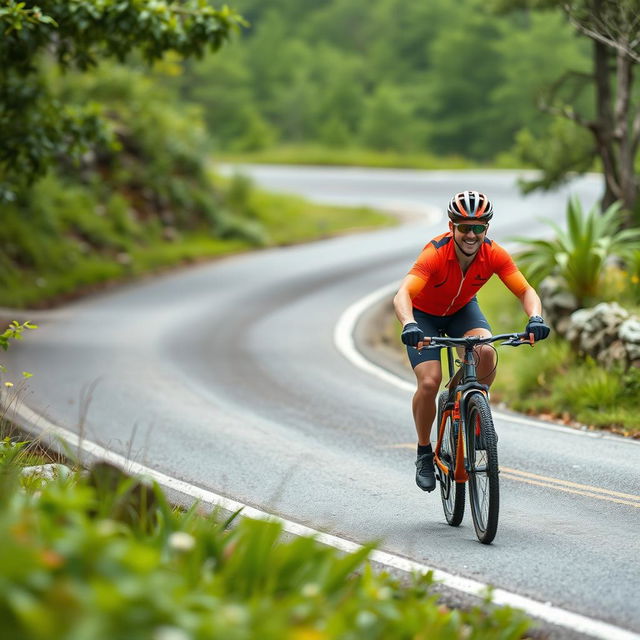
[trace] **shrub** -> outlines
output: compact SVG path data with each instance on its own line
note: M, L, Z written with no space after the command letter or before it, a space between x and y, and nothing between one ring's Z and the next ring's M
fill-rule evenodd
M467 611L451 610L435 601L431 575L415 576L406 587L387 574L375 574L366 562L371 547L345 555L306 536L284 540L282 526L276 522L243 519L235 527L218 513L210 517L199 516L195 507L185 513L171 507L157 486L146 485L104 464L88 474L64 475L27 490L20 488L20 475L0 460L0 591L0 610L4 638L23 640L73 638L146 640L152 638L247 640L258 637L265 640L421 638L507 640L521 638L530 624L522 614L509 608L493 610L486 604Z
M546 276L558 275L564 282L568 291L572 293L578 301L579 306L583 306L596 300L599 296L603 270L608 260L614 258L627 259L636 251L640 250L640 229L621 229L622 215L620 204L616 203L603 212L596 205L585 215L579 200L573 196L568 202L566 218L567 222L567 230L563 229L552 220L545 220L554 230L556 235L552 240L532 239L520 237L515 239L528 248L518 255L518 261L535 287Z

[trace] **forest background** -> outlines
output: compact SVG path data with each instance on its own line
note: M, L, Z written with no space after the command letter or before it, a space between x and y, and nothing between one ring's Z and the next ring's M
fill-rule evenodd
M539 145L562 144L564 152L574 156L590 145L589 134L562 117L554 118L538 109L556 81L568 72L589 73L591 62L590 41L578 36L561 11L512 11L504 15L491 10L491 3L472 0L407 3L396 0L331 0L320 3L302 0L238 0L236 7L249 23L241 38L220 52L201 61L189 61L172 81L162 80L177 90L182 100L199 104L217 150L222 152L272 149L275 145L319 145L339 151L355 147L380 152L397 152L410 165L409 155L432 156L434 164L457 161L509 166L535 163ZM573 100L574 108L593 113L593 94L588 90Z
M173 11L166 2L108 2L40 3L45 17L35 18L31 4L8 1L0 16L6 29L2 57L10 70L2 80L0 195L4 201L0 238L0 305L18 307L58 299L85 286L146 272L157 266L249 247L295 241L352 227L355 221L343 212L344 219L306 207L288 237L282 237L284 209L290 222L293 206L258 197L244 180L226 184L211 175L214 162L225 159L446 168L473 166L502 167L525 166L543 168L546 187L565 179L568 171L595 168L592 135L566 117L541 111L540 104L566 105L590 118L594 111L594 84L581 83L579 92L571 78L587 75L593 62L590 39L578 35L563 12L516 8L522 3L433 0L427 3L405 3L398 0L272 0L237 0L218 33L214 51L205 51L205 32L181 39L171 31L176 24L158 19ZM54 23L43 23L47 13L74 29L47 48L42 46ZM385 223L369 213L362 218L362 226ZM77 48L75 55L57 46L68 38ZM118 28L104 32L107 18Z

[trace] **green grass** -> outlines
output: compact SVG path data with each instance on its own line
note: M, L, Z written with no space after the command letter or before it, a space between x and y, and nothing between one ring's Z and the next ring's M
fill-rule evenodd
M354 554L343 554L308 537L284 537L280 523L237 518L233 524L219 512L207 517L195 508L185 512L171 507L160 489L125 475L103 462L84 473L63 474L49 481L22 478L16 455L0 457L0 614L3 638L10 640L52 640L78 638L97 640L146 640L151 638L181 640L330 640L382 640L388 638L414 640L515 640L523 637L532 623L522 614L507 607L494 608L487 602L470 610L452 610L437 600L431 574L415 576L403 584L386 573L374 573L368 561L371 544Z
M269 244L282 245L307 241L355 231L366 230L396 224L397 220L390 216L365 207L334 207L315 204L298 197L281 195L255 191L250 200L251 206L255 209L257 218L267 231Z
M0 306L19 308L48 306L111 284L126 281L168 268L267 246L283 245L319 239L342 233L393 225L398 222L392 217L366 208L334 207L310 203L301 198L261 192L239 178L231 181L219 180L235 209L243 211L243 216L231 219L232 226L227 238L224 231L204 229L182 230L174 229L168 238L153 221L145 228L142 223L126 226L118 216L105 219L94 214L95 203L83 192L84 210L77 202L72 216L64 205L42 214L42 220L28 226L18 213L6 216L4 232L16 247L28 247L28 252L16 251L22 264L18 269L12 262L0 277ZM43 187L57 195L59 187L46 182ZM72 226L66 224L65 220L73 220ZM80 237L77 228L83 229Z
M521 168L522 164L508 154L503 154L490 163L480 163L458 156L438 156L426 153L405 153L392 151L388 152L349 147L336 148L314 145L290 145L271 148L259 151L241 153L215 152L215 160L227 162L306 165L349 166L356 166L376 168L408 168L430 170L452 170L456 169Z

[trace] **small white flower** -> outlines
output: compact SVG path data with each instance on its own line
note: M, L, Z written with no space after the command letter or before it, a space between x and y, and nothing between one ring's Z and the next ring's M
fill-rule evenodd
M185 532L174 532L169 537L168 542L171 549L180 552L187 552L192 550L195 546L196 542L193 536Z
M247 613L245 609L238 605L232 604L223 607L220 612L223 619L228 623L234 625L239 625L245 623L247 619Z
M314 583L307 583L302 587L301 592L304 597L311 598L317 596L320 592L319 586Z
M393 594L391 589L387 586L383 586L377 591L376 596L378 600L387 600L391 598Z
M185 631L177 627L169 626L160 626L155 629L152 636L152 640L191 640L191 636Z

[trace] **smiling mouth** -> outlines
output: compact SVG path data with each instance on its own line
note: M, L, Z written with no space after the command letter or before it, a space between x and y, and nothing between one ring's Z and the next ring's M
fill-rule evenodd
M456 243L463 254L469 257L475 254L479 248L480 244L477 238L469 240L463 238L460 242L456 241Z

